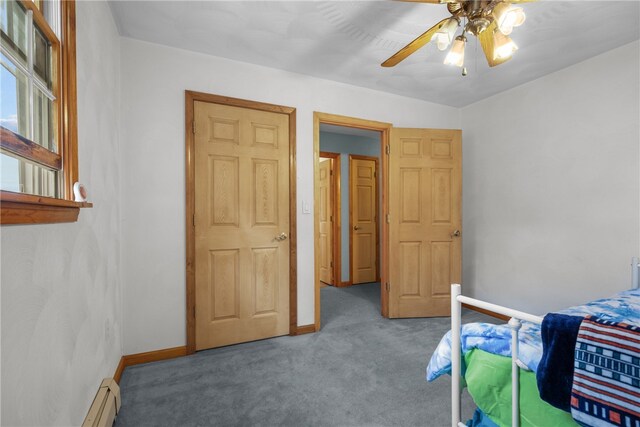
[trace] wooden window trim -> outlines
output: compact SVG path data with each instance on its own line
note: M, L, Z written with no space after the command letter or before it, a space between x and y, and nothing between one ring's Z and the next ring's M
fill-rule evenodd
M89 208L94 206L90 203L73 201L73 185L78 179L77 140L76 38L76 7L75 0L61 0L60 7L62 40L64 44L60 55L53 56L62 62L61 67L57 67L58 71L53 83L59 87L57 108L58 126L59 155L41 152L38 147L33 147L36 155L42 154L41 162L47 166L60 167L63 178L61 198L52 198L0 190L0 224L35 224L73 222L77 221L80 208ZM52 42L54 49L60 49L61 44L37 7L31 0L21 0L22 4L29 10L33 11L34 21ZM8 131L2 130L2 140L9 138ZM22 154L17 147L15 154ZM33 159L34 151L29 154Z
M0 137L3 142L2 147L5 150L22 157L31 159L39 164L55 169L61 169L62 165L62 156L56 153L51 152L40 145L25 138L20 135L15 133L8 129L0 127Z
M15 224L35 224L54 223L73 222L77 221L80 208L90 208L94 204L86 202L77 202L70 200L53 198L7 191L0 191L2 225Z

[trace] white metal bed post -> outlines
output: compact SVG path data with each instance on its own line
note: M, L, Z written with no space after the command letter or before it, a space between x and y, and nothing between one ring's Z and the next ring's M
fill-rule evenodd
M512 335L511 351L512 355L512 384L511 382L512 390L512 427L519 427L520 423L519 392L519 367L517 363L519 355L519 330L521 327L521 321L512 316L508 323L511 329Z
M638 289L640 286L640 260L638 257L634 257L633 256L631 266L632 264L632 284L631 288L634 289Z
M452 419L452 427L459 427L461 416L460 408L461 394L461 387L460 383L461 375L461 304L458 298L461 294L461 288L459 284L451 284L451 354L452 367L451 378L451 389L452 397L451 401Z

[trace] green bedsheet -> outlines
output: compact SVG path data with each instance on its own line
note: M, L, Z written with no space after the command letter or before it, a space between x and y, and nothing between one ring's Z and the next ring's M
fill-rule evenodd
M511 358L492 354L479 349L475 349L465 355L466 370L465 379L467 388L477 406L497 424L501 427L509 427L511 423ZM521 426L550 427L577 426L570 414L554 407L541 400L537 386L535 373L520 369L520 402Z

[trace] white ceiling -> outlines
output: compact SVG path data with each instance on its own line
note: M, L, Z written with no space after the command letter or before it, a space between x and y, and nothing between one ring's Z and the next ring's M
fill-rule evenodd
M488 67L479 46L471 35L467 51L468 76L462 78L459 68L442 65L446 52L441 52L431 43L394 68L382 68L379 64L428 28L448 15L445 5L421 4L387 1L262 1L258 2L238 1L225 2L219 1L120 1L110 2L121 35L151 42L290 71L453 106L461 107L568 66L640 38L640 2L635 0L621 1L543 1L523 4L527 17L524 25L514 30L512 37L520 48L509 62L492 69Z

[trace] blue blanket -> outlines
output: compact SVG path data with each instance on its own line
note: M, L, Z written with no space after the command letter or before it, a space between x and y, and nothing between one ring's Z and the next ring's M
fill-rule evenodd
M640 289L623 291L611 298L601 299L579 306L560 311L561 314L585 317L589 315L595 315L605 320L620 322L640 323ZM511 357L511 333L508 325L497 325L482 323L463 324L461 332L462 351L464 355L473 348L478 348L491 353L508 357ZM542 346L540 326L524 321L519 335L520 351L519 358L524 367L532 371L537 371L542 355ZM432 356L427 369L427 380L432 381L442 375L451 372L451 335L449 331L442 339Z
M569 413L571 409L571 392L574 369L574 351L578 333L583 317L552 313L548 313L542 321L541 334L543 349L543 355L538 366L536 374L537 383L541 398L548 403Z

